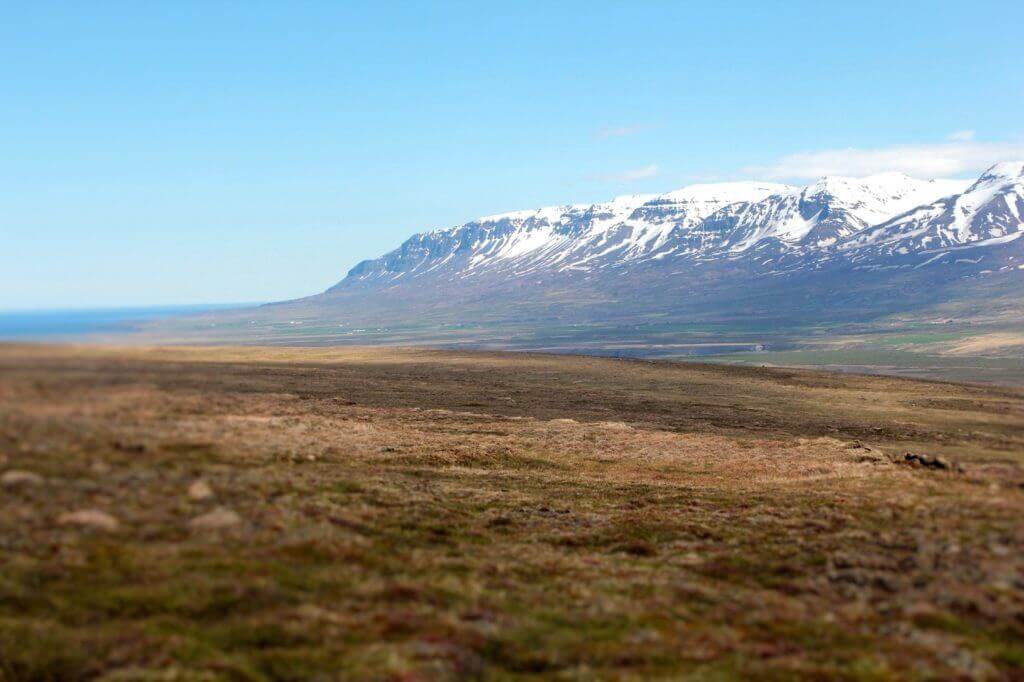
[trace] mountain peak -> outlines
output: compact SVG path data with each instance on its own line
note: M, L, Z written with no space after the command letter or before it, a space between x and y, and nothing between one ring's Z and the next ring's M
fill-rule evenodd
M1008 161L995 164L988 169L983 173L975 184L975 186L987 185L992 183L1018 180L1024 177L1024 161Z
M720 259L759 258L759 266L772 267L759 253L783 254L790 260L822 258L860 248L897 244L888 253L907 244L907 252L954 246L1017 234L1024 205L1019 202L1018 180L1024 173L1024 162L1012 162L993 165L966 194L967 180L919 180L902 173L883 173L863 177L825 176L805 188L760 181L697 183L662 194L632 194L593 204L569 204L486 216L452 228L415 235L389 254L358 266L349 274L355 282L407 283L424 277L451 282L482 278L501 283L529 276L561 277L565 273L623 272L670 263L704 263Z
M754 201L762 199L769 195L783 192L792 188L788 185L757 181L736 181L734 182L706 183L698 183L686 186L657 196L657 200L680 201L714 201L732 203L743 201Z
M930 184L945 182L944 180L921 180L900 172L884 172L860 177L829 175L824 176L808 186L809 194L816 190L841 191L862 191L866 189L874 191L894 191L900 193Z
M527 209L511 211L480 217L473 222L486 223L497 223L505 220L514 221L522 221L532 217L535 218L555 218L570 208L570 206L550 206L537 209Z

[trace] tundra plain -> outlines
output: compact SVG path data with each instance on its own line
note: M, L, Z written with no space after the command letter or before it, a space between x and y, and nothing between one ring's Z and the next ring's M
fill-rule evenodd
M1022 679L1024 670L1024 392L1018 389L796 370L554 355L367 348L133 348L7 345L0 355L0 680L243 680Z

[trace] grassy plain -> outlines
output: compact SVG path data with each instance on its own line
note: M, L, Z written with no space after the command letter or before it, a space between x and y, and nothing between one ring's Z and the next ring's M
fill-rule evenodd
M0 355L0 680L185 680L850 679L1021 679L1024 668L1024 392L1014 389L791 370L565 356L366 348L116 348L5 346ZM907 462L905 452L923 455L933 466Z
M1008 311L981 314L958 306L931 308L914 315L895 315L862 322L830 323L789 318L753 317L682 321L668 314L636 314L628 320L572 323L535 320L449 324L428 321L392 326L368 326L296 315L294 319L261 319L253 309L226 315L164 320L153 328L141 328L130 334L111 335L99 341L174 344L238 344L325 347L342 345L415 346L462 350L497 350L575 354L628 358L697 359L713 362L821 368L829 370L1024 386L1024 313L1014 301Z

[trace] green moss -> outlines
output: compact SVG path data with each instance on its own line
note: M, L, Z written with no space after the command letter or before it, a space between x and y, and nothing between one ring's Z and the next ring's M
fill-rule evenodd
M102 664L107 652L108 642L101 638L89 637L87 633L74 628L68 628L54 621L4 618L0 622L0 680L7 682L31 681L36 682L59 682L83 680L93 677Z

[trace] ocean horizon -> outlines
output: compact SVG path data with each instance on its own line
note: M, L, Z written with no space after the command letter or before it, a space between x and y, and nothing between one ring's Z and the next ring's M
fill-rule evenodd
M107 307L76 309L53 309L0 311L0 341L70 341L86 339L94 335L131 331L135 325L152 320L219 310L248 307L260 304L248 303L230 304L194 304L118 307Z

